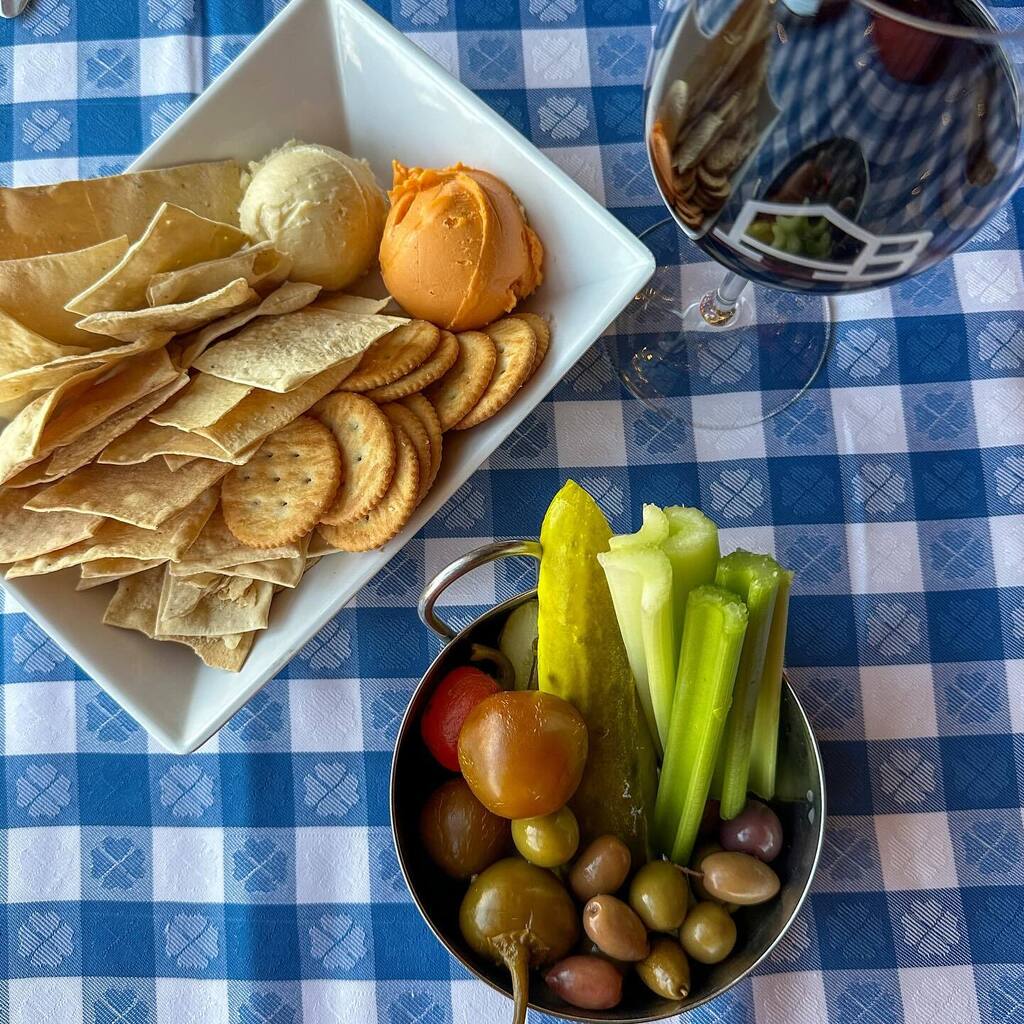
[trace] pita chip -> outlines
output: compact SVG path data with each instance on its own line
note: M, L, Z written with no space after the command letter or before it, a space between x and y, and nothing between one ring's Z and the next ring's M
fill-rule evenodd
M43 514L24 509L24 503L32 497L37 489L20 489L0 488L0 563L15 562L34 558L85 540L95 534L104 521L101 517L64 512Z
M291 258L274 247L271 242L265 241L240 250L233 255L154 275L147 286L146 295L149 306L158 306L189 301L211 293L240 278L245 280L249 286L265 294L282 283L287 277L292 265Z
M86 351L84 347L63 345L51 341L24 326L14 318L0 309L0 376L55 360L69 355L79 355Z
M234 254L248 239L237 227L204 217L176 204L165 202L156 211L141 237L128 250L118 264L96 281L67 302L65 309L84 315L111 310L130 311L146 306L146 288L154 275Z
M0 307L26 328L54 343L92 349L106 347L106 341L76 328L79 315L65 310L65 304L73 297L108 272L127 252L130 243L126 236L114 237L116 231L107 236L110 240L77 251L61 252L0 262ZM0 253L7 240L2 231L3 212L0 198ZM34 236L34 228L28 233Z

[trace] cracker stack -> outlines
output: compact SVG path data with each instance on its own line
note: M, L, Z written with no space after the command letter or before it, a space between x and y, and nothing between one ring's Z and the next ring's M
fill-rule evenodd
M297 586L307 568L328 553L370 550L395 537L426 497L442 465L442 434L475 426L500 411L538 368L551 339L548 323L532 313L514 314L480 330L454 335L431 324L384 313L391 301L344 294L321 296L318 286L287 280L292 261L268 243L252 244L237 228L164 202L133 245L125 237L70 253L0 263L0 293L6 280L32 280L33 302L60 302L59 342L26 326L10 299L0 311L0 412L13 418L0 435L0 558L9 579L80 567L79 590L117 583L103 622L187 645L208 665L238 671L258 631L268 626L274 592Z

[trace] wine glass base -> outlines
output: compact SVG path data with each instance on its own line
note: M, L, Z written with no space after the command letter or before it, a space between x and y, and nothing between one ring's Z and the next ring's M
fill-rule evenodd
M619 318L605 341L617 374L630 392L666 418L685 420L698 429L721 430L746 427L772 417L792 404L809 388L826 360L833 338L833 306L827 296L781 291L748 282L737 304L735 315L725 324L710 325L700 310L701 299L725 272L713 267L717 276L707 277L707 265L659 266L654 277ZM659 224L646 235L665 229Z

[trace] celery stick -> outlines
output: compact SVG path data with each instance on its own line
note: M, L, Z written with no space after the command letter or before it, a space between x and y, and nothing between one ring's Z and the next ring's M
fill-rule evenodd
M660 754L667 735L676 675L677 639L672 601L672 570L667 556L655 547L626 546L596 556L605 573L620 629L640 696L640 700Z
M695 586L713 583L719 554L718 528L714 522L697 509L681 506L664 508L670 534L660 545L670 560L673 572L673 602L676 610L677 628L681 637L689 593Z
M772 619L754 722L750 762L749 788L765 800L774 799L780 708L790 590L793 578L793 572L782 570Z
M716 570L716 583L738 595L747 605L749 620L738 670L733 702L726 725L721 748L721 815L724 820L734 817L742 811L746 798L753 727L772 618L782 570L770 556L738 550L721 559Z
M681 647L680 662L668 737L655 806L655 837L660 849L679 864L687 864L698 832L732 696L748 618L746 607L736 595L713 585L696 587L689 596Z
M669 522L665 513L658 506L651 504L644 504L642 514L642 526L636 533L611 536L609 543L609 549L613 551L623 548L640 547L657 547L669 536L670 532Z

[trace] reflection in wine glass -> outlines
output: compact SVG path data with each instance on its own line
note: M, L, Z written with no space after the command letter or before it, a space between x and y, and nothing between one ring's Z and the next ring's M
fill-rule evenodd
M878 287L920 273L962 246L1011 193L1021 177L1021 100L1014 58L1021 36L1002 8L993 12L976 0L784 0L669 0L655 34L646 85L645 133L655 179L672 216L643 235L660 263L653 280L619 321L611 346L624 383L648 404L681 417L687 396L713 395L692 418L698 426L727 427L753 423L787 406L809 386L829 351L833 312L828 295ZM704 283L683 239L690 240L728 272ZM760 407L750 414L749 392L760 392Z

